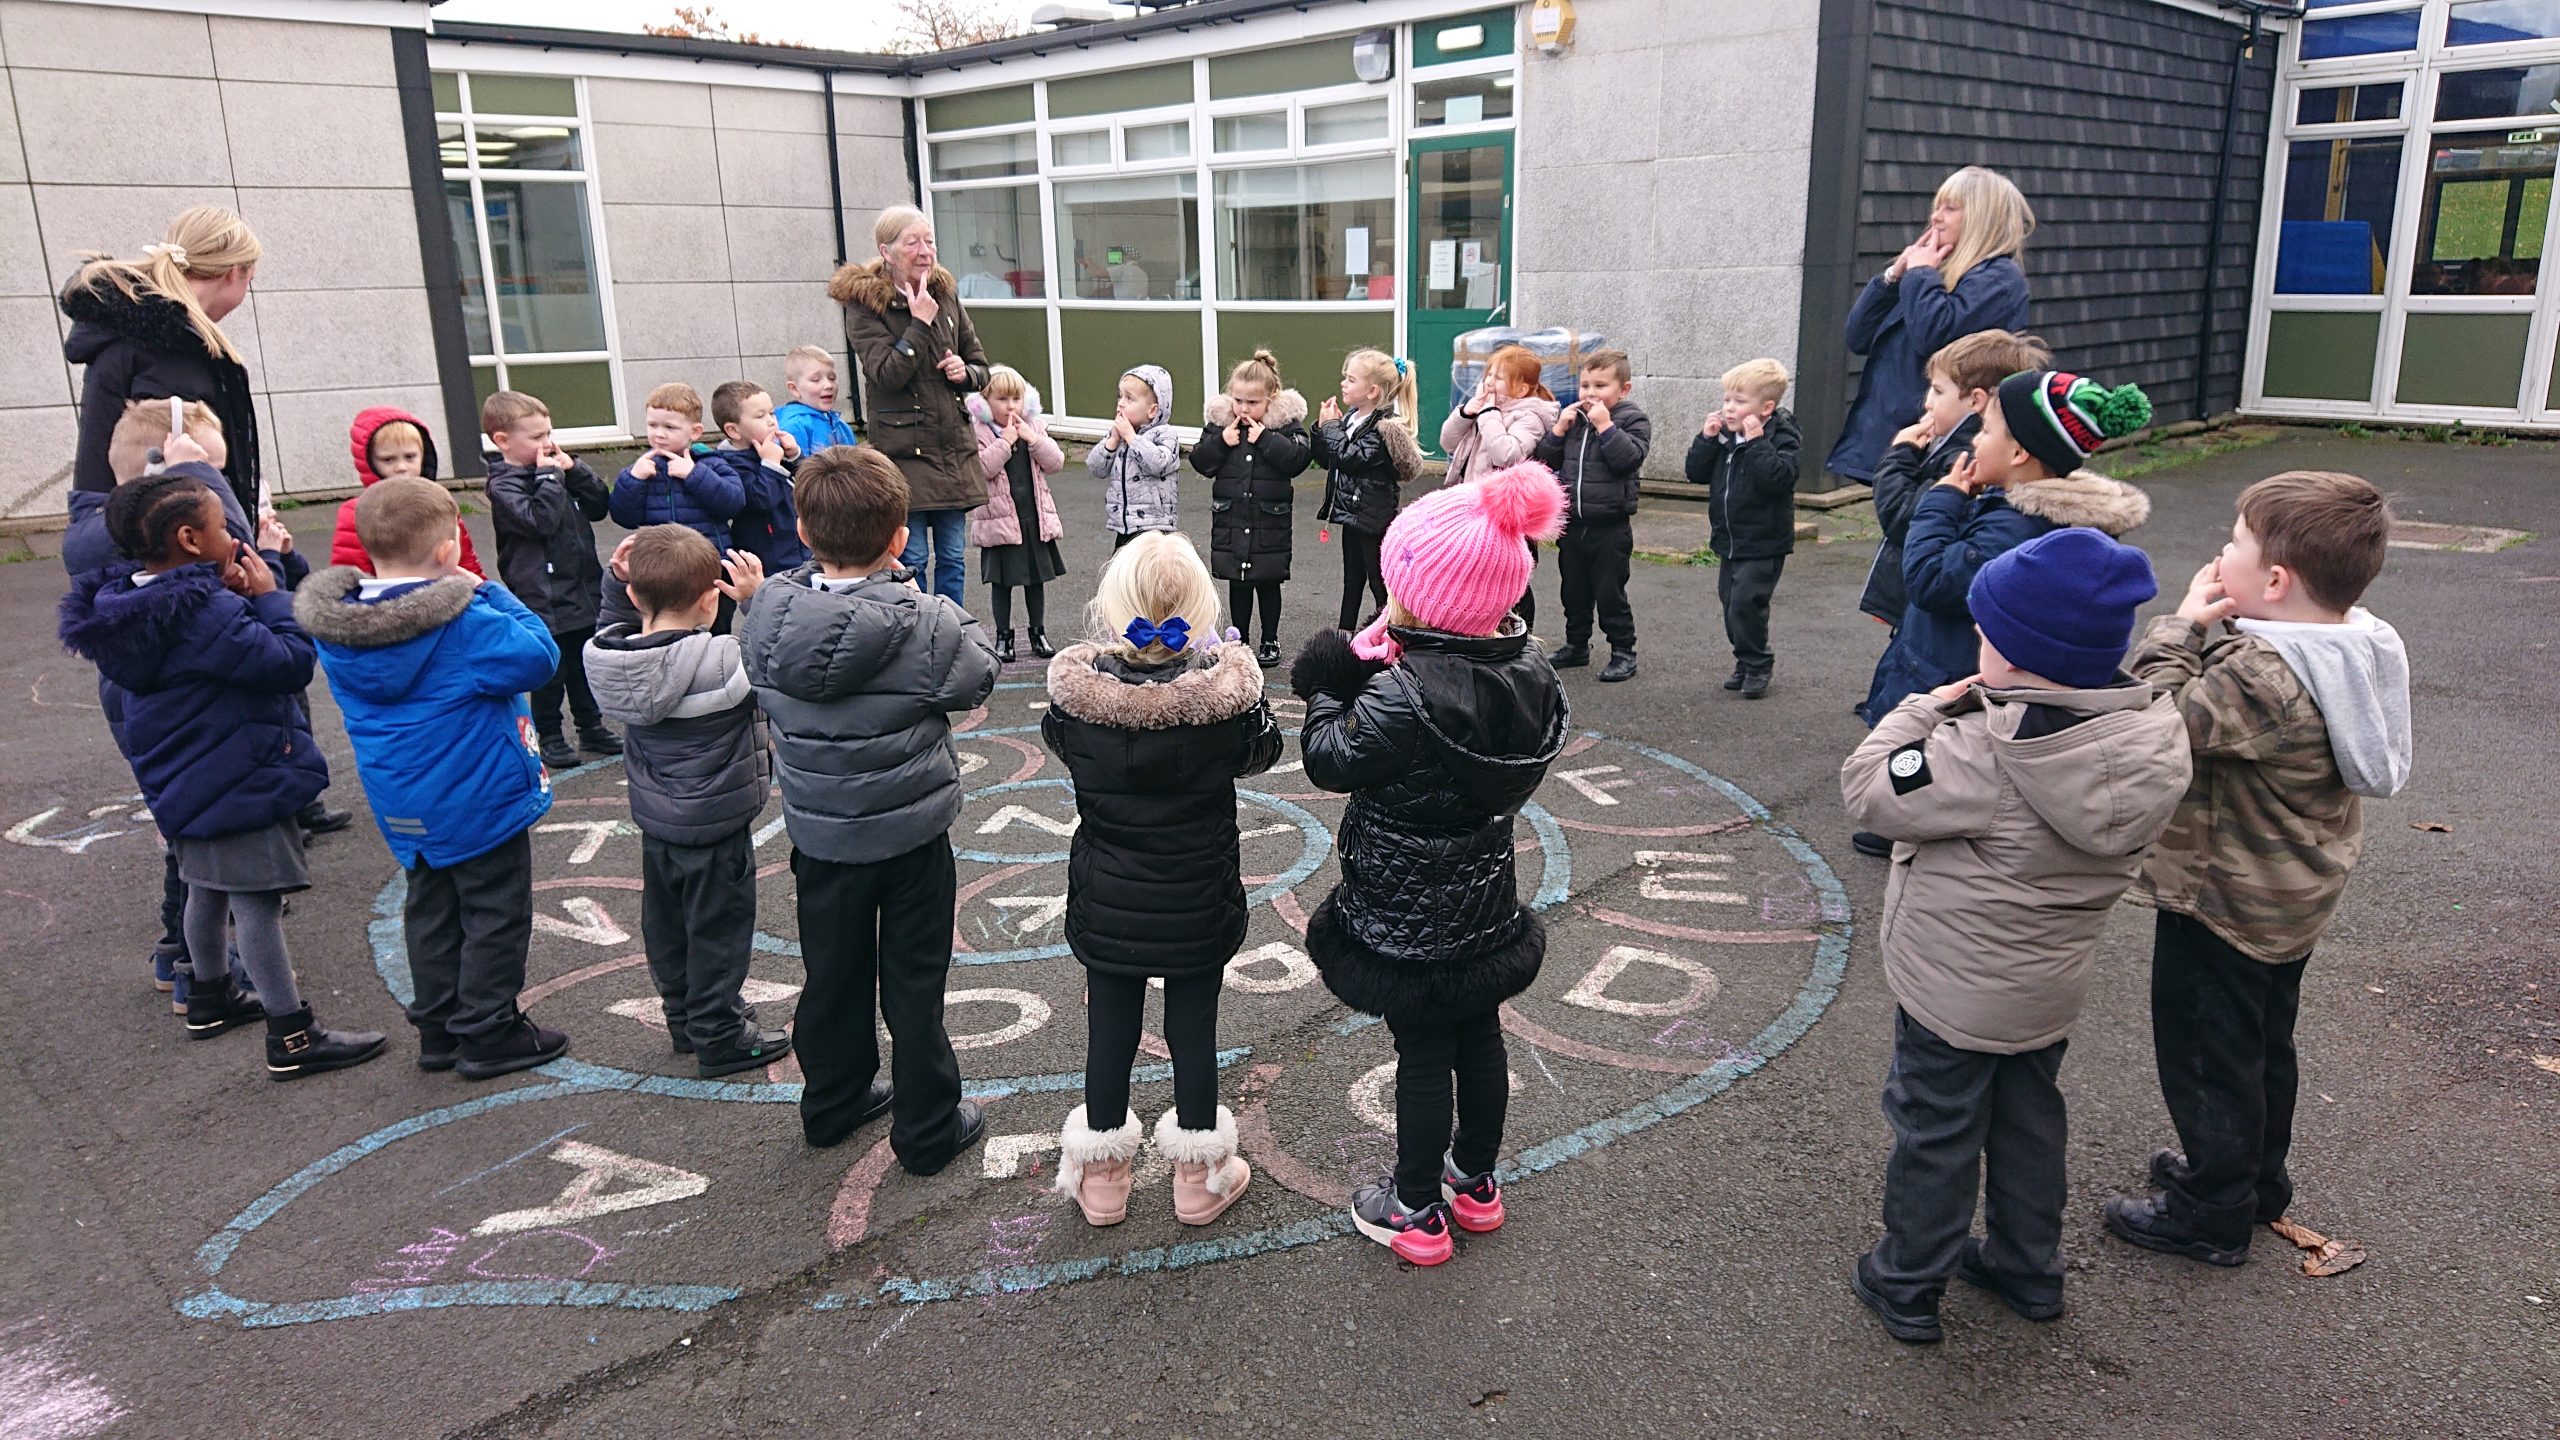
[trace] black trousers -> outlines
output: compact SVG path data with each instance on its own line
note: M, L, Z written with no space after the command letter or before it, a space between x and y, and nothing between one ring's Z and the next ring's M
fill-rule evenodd
M1232 580L1227 583L1229 619L1241 637L1250 639L1253 633L1253 617L1258 603L1261 619L1260 637L1266 643L1276 643L1282 598L1283 581L1256 582Z
M1723 608L1726 632L1738 667L1746 674L1767 674L1775 667L1769 639L1771 601L1787 557L1777 556L1753 559L1722 559L1717 566L1719 599Z
M1586 647L1592 635L1596 608L1599 628L1607 637L1614 651L1633 654L1636 647L1635 621L1627 596L1633 544L1632 518L1575 520L1559 541L1560 576L1566 644Z
M593 628L553 634L560 651L560 660L552 677L529 696L531 713L537 732L548 737L562 734L561 706L565 694L568 709L579 731L590 731L602 726L602 716L584 672L583 646L594 634Z
M183 926L187 889L179 874L176 851L164 842L164 882L160 911L162 934L155 947L162 953L181 958L186 955L186 941Z
M465 1046L497 1040L513 1027L525 978L532 923L532 860L529 828L489 852L447 867L416 864L408 869L403 929L414 989L407 1017L423 1036L448 1033Z
M1142 978L1087 971L1088 1054L1085 1075L1086 1123L1095 1130L1113 1129L1127 1120L1132 1065L1140 1042L1148 983ZM1215 1129L1218 1094L1216 1029L1223 970L1205 975L1167 978L1164 989L1164 1032L1174 1071L1177 1122L1184 1130L1203 1131Z
M1510 1074L1498 1009L1457 1017L1387 1017L1397 1050L1395 1089L1398 1152L1394 1178L1399 1197L1409 1209L1439 1201L1442 1155L1450 1153L1459 1171L1473 1176L1495 1167L1507 1113ZM1457 1124L1452 1142L1453 1077Z
M2163 910L2156 916L2152 979L2153 1029L2161 1088L2187 1161L2166 1178L2173 1211L2215 1241L2245 1246L2253 1223L2281 1218L2293 1194L2287 1167L2299 1083L2294 1034L2302 978L2310 956L2287 964L2268 964L2242 953L2192 917Z
M804 1132L814 1144L835 1144L850 1129L880 1068L876 1023L885 1021L892 1041L891 1076L895 1092L890 1140L894 1155L910 1168L933 1169L946 1162L958 1147L961 1077L942 1017L950 959L957 884L952 850L947 833L901 855L859 865L826 861L795 850L792 857L806 984L795 1015L795 1044L805 1079L801 1111Z
M1381 568L1381 550L1383 535L1346 527L1338 531L1341 542L1342 586L1337 626L1342 629L1356 632L1365 616L1383 608L1387 595ZM1373 599L1364 609L1363 590Z
M990 584L993 627L1000 634L1009 634L1013 628L1013 585ZM1045 632L1045 583L1034 583L1022 587L1028 626L1034 633Z
M681 845L643 834L643 936L648 965L671 1035L687 1039L698 1055L731 1048L743 1032L746 1010L740 991L748 975L756 917L756 870L751 829L745 827L710 845Z
M1895 1049L1882 1107L1896 1139L1886 1169L1882 1212L1885 1232L1874 1248L1872 1284L1893 1303L1911 1308L1935 1302L1969 1239L1979 1181L1986 1225L1980 1261L2017 1296L2059 1302L2064 1281L2059 1249L2067 1186L2064 1164L2068 1120L2057 1079L2068 1041L2017 1055L1992 1054L1956 1048L1897 1008Z
M1113 532L1113 548L1115 552L1135 539L1138 534L1147 532L1139 531L1131 532Z
M1535 573L1541 559L1541 553L1536 541L1525 542L1532 562L1532 579L1513 608L1512 613L1521 618L1525 626L1534 627L1536 614Z

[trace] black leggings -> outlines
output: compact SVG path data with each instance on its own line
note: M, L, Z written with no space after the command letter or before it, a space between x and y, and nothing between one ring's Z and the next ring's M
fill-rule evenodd
M1252 582L1237 580L1228 582L1228 605L1231 621L1241 636L1250 636L1252 617L1258 600L1261 617L1261 639L1265 644L1276 643L1277 639L1283 585L1280 581Z
M1398 1196L1409 1209L1440 1201L1442 1154L1449 1151L1458 1170L1470 1176L1495 1168L1507 1112L1509 1073L1499 1011L1490 1009L1463 1016L1387 1018L1398 1051L1395 1084L1398 1156L1394 1175ZM1451 1115L1453 1075L1458 1123L1452 1145Z
M1015 587L999 584L991 585L992 609L995 631L1009 635L1012 629L1012 594ZM1045 629L1045 585L1040 582L1022 586L1029 628L1035 633L1043 633Z
M1381 551L1383 535L1345 527L1340 533L1342 542L1342 585L1338 627L1347 631L1357 630L1365 612L1362 602L1364 589L1375 600L1372 609L1383 608L1387 595L1381 572Z
M553 676L530 695L530 710L538 734L554 737L563 733L561 711L564 698L576 727L582 734L602 728L602 715L585 676L583 646L594 634L593 628L553 634L561 655ZM724 597L724 605L734 605Z
M1137 1055L1148 986L1146 979L1088 971L1088 1054L1085 1077L1087 1124L1097 1132L1116 1128L1127 1119L1132 1065ZM1217 1128L1218 1080L1216 1040L1217 1008L1224 977L1222 969L1206 975L1169 978L1164 982L1164 1038L1172 1056L1178 1125L1185 1130L1205 1131Z

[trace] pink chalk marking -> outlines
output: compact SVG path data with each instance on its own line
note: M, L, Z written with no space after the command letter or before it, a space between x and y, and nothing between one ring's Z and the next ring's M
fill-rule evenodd
M1330 1209L1348 1205L1348 1185L1328 1179L1281 1148L1271 1132L1262 1091L1282 1070L1278 1065L1254 1065L1244 1088L1253 1097L1244 1104L1236 1119L1239 1148L1272 1179L1284 1187Z
M1585 753L1596 745L1599 737L1587 733L1577 737L1568 744L1559 758L1569 759Z
M548 981L526 987L518 996L517 1003L520 1010L587 980L644 965L647 958L645 950L577 969Z
M1735 931L1703 929L1647 920L1593 905L1584 905L1584 912L1604 922L1650 935L1712 943L1737 944L1784 944L1809 943L1819 938L1814 932L1799 930L1773 931Z
M1038 867L1035 863L1024 863L999 868L973 880L956 892L954 907L955 917L978 895L995 884ZM953 934L954 954L976 953L961 932L955 918Z
M1171 1057L1168 1043L1158 1035L1142 1029L1139 1045L1142 1051L1163 1060L1170 1061Z
M1273 897L1270 903L1273 912L1289 925L1303 938L1308 928L1308 917L1294 891L1283 891Z
M1266 791L1260 792L1275 800L1298 802L1331 801L1340 801L1345 799L1345 795L1322 791L1285 793L1281 792Z
M766 1083L779 1084L805 1084L805 1077L795 1053L786 1055L776 1062L764 1068Z
M507 1236L466 1266L466 1273L486 1279L551 1281L581 1279L619 1253L578 1232L557 1228L548 1228ZM566 1275L557 1275L548 1271L529 1271L513 1272L483 1268L510 1245L553 1236L586 1245L590 1252L585 1262L574 1272Z
M952 733L956 735L967 734L986 721L988 712L985 706L978 706L952 725Z
M787 871L789 867L789 861L785 860L770 863L759 868L756 873L756 877L760 882L774 877Z
M1038 774L1045 762L1044 752L1039 748L1017 737L1002 735L971 736L973 740L1005 746L1016 751L1023 757L1022 762L1011 776L1000 784L1015 784L1032 778Z
M831 1209L826 1238L831 1249L842 1249L860 1241L866 1234L871 1207L877 1188L893 1158L889 1140L884 1136L845 1175Z
M635 877L591 876L570 876L536 881L530 887L537 892L564 889L593 889L598 888L635 891L643 890L643 882Z
M1718 834L1745 828L1753 823L1749 817L1740 817L1707 825L1663 827L1637 827L1617 826L1554 815L1555 823L1568 829L1622 837L1647 838L1697 837Z
M1542 1049L1575 1058L1619 1068L1666 1074L1696 1075L1712 1067L1661 1058L1628 1054L1583 1042L1546 1029L1527 1019L1507 1002L1500 1010L1503 1027Z
M617 796L573 798L554 797L552 809L567 807L621 807L627 803L624 798Z

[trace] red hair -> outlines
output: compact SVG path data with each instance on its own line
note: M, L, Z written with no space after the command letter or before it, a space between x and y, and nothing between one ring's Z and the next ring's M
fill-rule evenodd
M1514 384L1525 386L1527 395L1550 401L1555 397L1542 381L1543 361L1533 352L1522 346L1510 345L1498 349L1490 358L1487 365L1487 379L1501 378Z

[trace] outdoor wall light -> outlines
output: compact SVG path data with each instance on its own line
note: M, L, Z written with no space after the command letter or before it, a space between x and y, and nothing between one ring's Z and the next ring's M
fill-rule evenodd
M1362 33L1353 42L1353 63L1356 77L1363 82L1376 83L1388 80L1394 73L1394 31L1381 29Z

